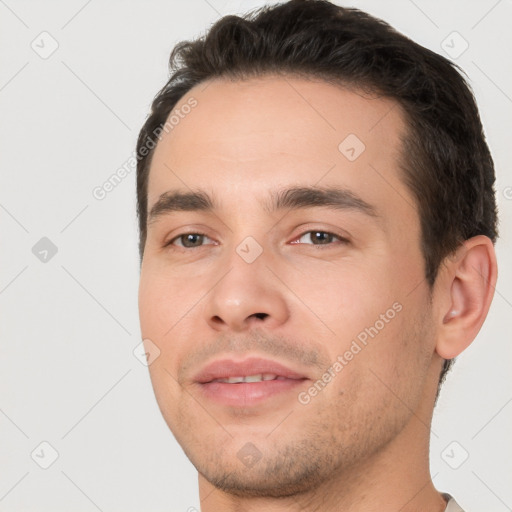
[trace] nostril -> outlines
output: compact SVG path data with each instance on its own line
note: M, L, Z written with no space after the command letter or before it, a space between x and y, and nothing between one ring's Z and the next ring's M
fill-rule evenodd
M265 313L257 313L253 315L250 316L256 316L259 320L263 319L269 315Z

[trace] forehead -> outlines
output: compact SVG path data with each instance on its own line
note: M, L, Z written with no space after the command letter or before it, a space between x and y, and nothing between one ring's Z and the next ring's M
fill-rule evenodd
M148 186L148 209L165 190L199 188L239 200L258 196L266 198L269 189L278 189L291 185L336 185L362 193L369 202L395 203L398 195L409 200L409 209L413 201L401 180L398 167L401 146L400 137L406 132L401 108L393 101L319 81L279 76L267 76L241 81L219 79L200 84L189 91L178 103L169 117L173 116L168 133L164 133L153 154Z

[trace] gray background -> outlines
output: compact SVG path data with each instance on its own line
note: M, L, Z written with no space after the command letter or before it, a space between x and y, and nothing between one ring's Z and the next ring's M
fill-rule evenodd
M140 342L137 305L138 268L134 170L101 201L92 192L128 161L153 96L166 81L168 55L176 42L202 34L220 15L243 12L264 2L227 2L220 0L102 2L98 0L46 1L0 0L0 207L1 235L0 264L0 511L182 511L199 506L196 473L162 420L150 384L148 370L133 353ZM460 357L448 379L435 412L431 446L432 475L438 489L452 493L467 511L501 512L512 509L512 453L510 435L512 419L511 352L509 319L512 315L511 232L512 219L511 124L512 116L512 68L511 1L367 1L350 4L378 15L421 44L445 55L447 50L471 79L497 169L497 191L501 220L501 238L497 245L500 274L494 301L487 322L472 346Z

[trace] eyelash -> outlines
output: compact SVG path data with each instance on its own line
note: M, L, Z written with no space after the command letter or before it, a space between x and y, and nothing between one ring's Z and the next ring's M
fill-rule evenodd
M304 236L310 233L320 233L324 234L329 235L339 240L340 243L345 244L349 242L346 238L336 234L328 231L318 230L307 230L300 235L294 240L300 239ZM205 234L197 232L189 232L178 235L165 244L164 247L167 247L175 245L174 242L183 238L189 235L197 235L202 237L209 238ZM182 250L198 249L205 246L201 245L196 247L186 247L178 245L175 246ZM321 249L325 246L338 245L338 244L329 243L327 244L305 244L308 245L312 245ZM290 242L296 245L299 244L296 242Z

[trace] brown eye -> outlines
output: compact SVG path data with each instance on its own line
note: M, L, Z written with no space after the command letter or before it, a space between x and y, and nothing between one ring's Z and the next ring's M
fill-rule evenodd
M301 235L296 243L304 243L312 245L330 245L336 239L341 242L345 242L345 239L332 233L324 231L316 230L311 230ZM307 241L309 238L310 242Z
M209 238L207 236L199 233L187 233L178 236L171 240L167 245L176 245L180 247L186 248L190 248L201 247L203 244L204 240Z

